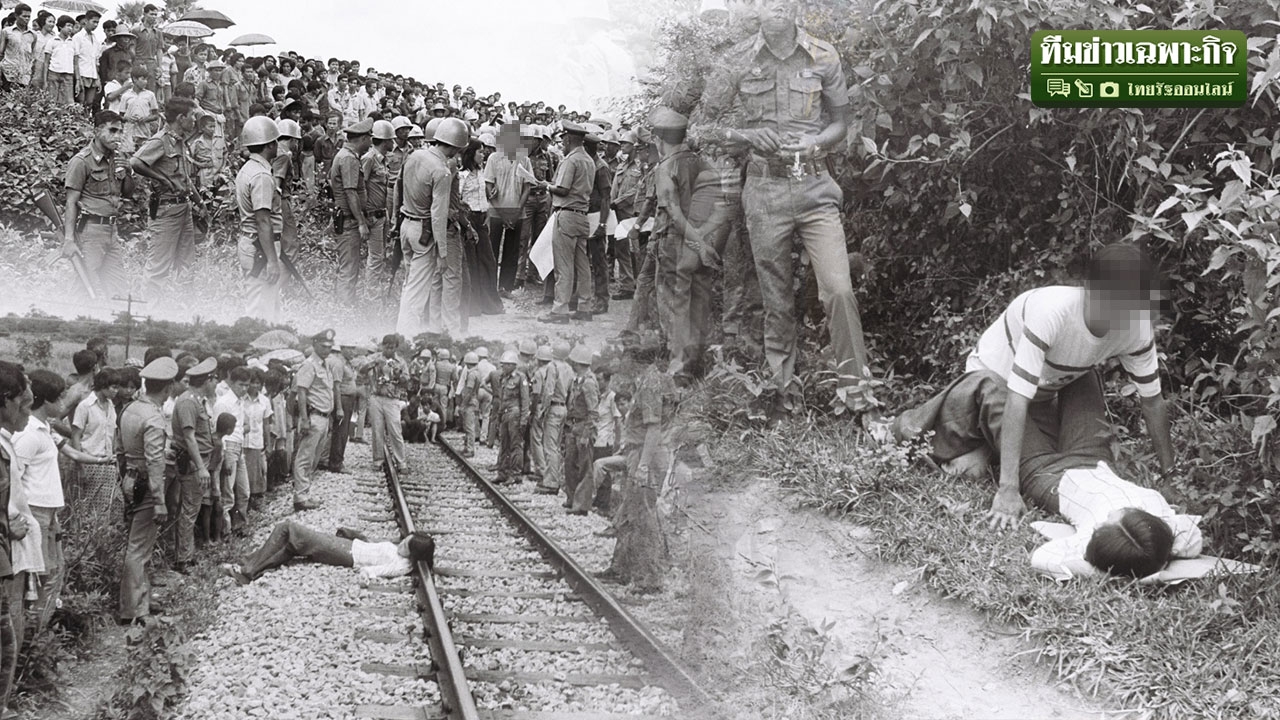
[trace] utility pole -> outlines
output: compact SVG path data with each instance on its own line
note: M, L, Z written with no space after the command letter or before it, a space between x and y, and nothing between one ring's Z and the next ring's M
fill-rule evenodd
M126 310L123 314L126 322L126 337L125 358L128 359L130 350L132 330L134 321L132 310L134 304L144 305L147 301L134 299L131 293L125 297L115 296L114 300L126 303ZM117 319L119 319L119 313L117 313Z

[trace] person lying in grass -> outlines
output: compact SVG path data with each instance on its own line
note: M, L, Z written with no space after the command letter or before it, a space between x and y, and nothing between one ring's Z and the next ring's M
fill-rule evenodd
M1076 421L1057 428L1056 437L1036 422L1028 422L1022 438L1018 475L1020 498L1048 513L1061 515L1077 529L1074 535L1048 542L1034 551L1031 561L1035 570L1059 580L1102 573L1141 579L1161 571L1173 557L1186 558L1200 556L1203 543L1197 516L1178 514L1160 492L1128 482L1114 472L1109 434L1101 423L1105 407L1098 372L1090 371L1074 382L1072 392L1060 394L1058 412L1065 418L1097 418L1093 423ZM975 435L953 450L965 453L944 467L954 472L977 477L985 476L992 449L1000 446L1002 429L998 411L1005 406L1010 392L1004 378L993 372L981 371L968 374L941 396L940 415L975 430Z
M998 451L1001 476L990 514L992 530L1013 527L1026 508L1018 489L1024 433L1039 431L1053 437L1073 426L1093 432L1104 417L1105 405L1089 405L1090 416L1071 414L1077 406L1065 401L1071 395L1100 393L1092 376L1095 367L1116 358L1133 379L1162 474L1169 477L1176 469L1166 401L1162 397L1154 329L1161 283L1158 270L1142 250L1130 244L1113 244L1100 249L1091 259L1083 286L1055 286L1038 288L1019 295L981 337L967 361L964 374L929 402L898 417L890 428L898 441L934 430L934 451L944 461L984 463L981 452ZM1001 428L1001 442L976 451L980 456L961 459L981 432L967 413L940 413L948 397L964 392L979 373L993 373L1008 390L1000 406L984 406L983 420Z
M270 569L279 567L296 558L329 565L358 568L362 579L396 577L409 574L416 562L425 562L429 568L433 567L435 545L432 536L425 532L416 531L399 541L371 541L361 533L340 527L335 535L327 535L307 527L293 520L287 520L276 525L266 543L249 555L242 565L224 564L221 571L241 585L248 585Z

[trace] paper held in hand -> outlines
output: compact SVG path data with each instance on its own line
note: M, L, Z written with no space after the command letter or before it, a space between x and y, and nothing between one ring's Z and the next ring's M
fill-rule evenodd
M558 213L553 213L529 251L529 259L537 269L541 277L545 279L554 268L554 258L552 240Z
M612 231L613 237L621 239L627 237L639 218L629 218L616 223L616 228ZM641 228L641 232L652 232L654 225L654 219L650 218Z

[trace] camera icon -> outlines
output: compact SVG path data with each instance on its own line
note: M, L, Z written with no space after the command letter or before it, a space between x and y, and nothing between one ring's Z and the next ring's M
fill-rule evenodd
M1099 91L1099 96L1102 98L1119 98L1119 86L1117 82L1111 82L1109 81L1100 83L1098 87Z

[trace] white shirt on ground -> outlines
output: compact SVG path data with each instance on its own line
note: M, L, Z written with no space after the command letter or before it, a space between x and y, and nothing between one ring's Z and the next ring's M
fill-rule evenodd
M363 577L372 578L386 578L406 575L411 572L412 564L410 560L399 555L397 543L387 542L371 543L353 539L351 551L354 565Z

